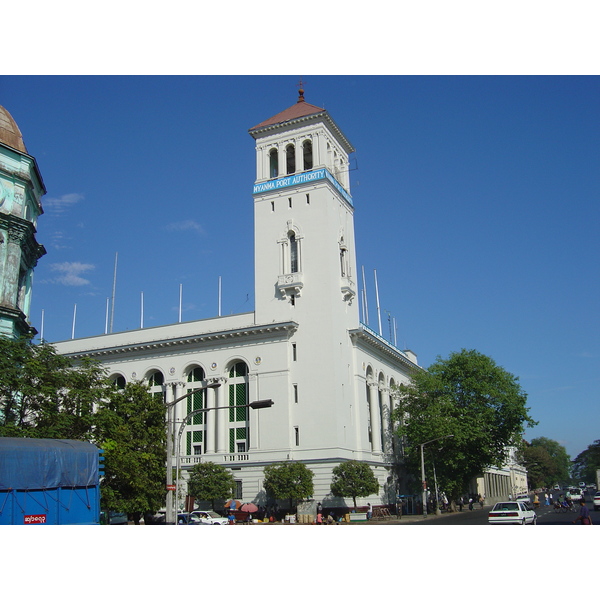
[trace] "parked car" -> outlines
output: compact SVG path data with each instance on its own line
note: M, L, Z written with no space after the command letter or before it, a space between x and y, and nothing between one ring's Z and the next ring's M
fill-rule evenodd
M192 513L188 514L189 513L179 513L177 517L177 525L195 525L200 524L200 519Z
M213 511L194 511L190 514L195 517L199 520L201 524L222 525L228 524L228 519L219 515Z
M600 492L596 492L593 499L594 510L600 510Z
M488 524L528 524L537 525L537 516L534 510L528 505L522 502L504 502L496 503L488 515Z
M123 513L116 512L110 511L108 513L102 510L100 517L100 521L102 524L117 525L127 525L128 521L127 514Z

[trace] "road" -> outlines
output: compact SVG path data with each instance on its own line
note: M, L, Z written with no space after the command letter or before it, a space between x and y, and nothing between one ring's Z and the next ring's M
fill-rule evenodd
M438 517L432 516L412 521L406 525L488 525L488 514L493 506L484 506L482 510L478 505L472 512L465 508L462 512L452 513ZM538 516L537 525L561 525L572 524L572 521L579 515L579 503L576 501L574 512L555 512L553 506L547 506L543 504L538 508L536 512ZM593 494L586 493L585 498L587 505L590 510L594 524L600 524L600 512L593 511ZM557 498L559 492L553 492Z

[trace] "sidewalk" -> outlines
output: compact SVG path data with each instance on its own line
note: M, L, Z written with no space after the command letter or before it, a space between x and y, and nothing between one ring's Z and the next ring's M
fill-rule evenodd
M399 525L416 523L426 521L433 521L437 520L450 519L454 516L471 512L467 508L466 510L453 512L443 512L439 515L432 513L428 513L426 517L422 515L403 515L399 519L395 514L390 518L374 518L368 521L361 521L334 523L331 525L357 526L380 525ZM275 522L265 524L272 525L290 525L290 523L275 521ZM470 513L473 514L478 513L483 509L477 508ZM307 525L307 523L299 523L297 522L292 525ZM484 506L483 510L489 509L489 507ZM310 523L312 526L314 523Z
M372 519L368 521L360 521L352 523L340 523L343 525L399 525L425 521L429 521L450 518L455 515L462 514L459 512L443 512L439 515L429 512L425 518L422 514L414 515L402 515L400 518L394 515L392 518L384 519Z

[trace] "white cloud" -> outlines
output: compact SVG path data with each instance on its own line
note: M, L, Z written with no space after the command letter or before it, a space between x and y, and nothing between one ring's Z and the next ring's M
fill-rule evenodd
M85 197L81 194L75 193L71 193L58 197L53 197L45 199L43 203L44 208L49 212L55 214L62 214L69 208L81 201Z
M94 265L75 262L65 262L63 263L55 263L50 265L51 270L61 273L61 275L54 279L53 282L68 286L81 286L90 284L90 281L80 276L81 274L94 269Z
M193 220L186 220L184 221L176 222L168 224L166 228L169 231L173 231L177 232L182 231L195 231L201 234L206 233L200 224Z

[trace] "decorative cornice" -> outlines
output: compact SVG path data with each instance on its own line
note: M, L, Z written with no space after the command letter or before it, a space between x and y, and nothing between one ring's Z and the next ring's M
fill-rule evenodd
M308 115L299 117L278 123L276 123L259 128L250 130L251 135L256 138L261 137L270 132L275 132L279 130L293 129L303 124L313 121L326 121L337 138L340 143L344 146L344 150L349 154L355 151L355 149L346 137L327 111L323 110L322 112L315 113Z
M121 354L180 348L192 345L207 345L216 344L227 340L232 341L246 338L277 335L279 337L288 336L298 328L298 324L292 321L277 323L235 329L211 332L173 338L158 339L135 343L114 345L106 345L106 347L60 353L71 358L94 357L103 357Z
M375 349L379 352L395 360L400 362L409 369L414 370L421 370L423 369L410 360L406 354L388 342L383 338L361 323L359 329L350 330L349 334L354 343L361 342Z

